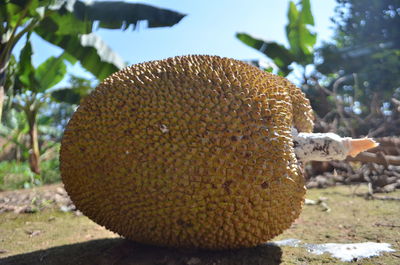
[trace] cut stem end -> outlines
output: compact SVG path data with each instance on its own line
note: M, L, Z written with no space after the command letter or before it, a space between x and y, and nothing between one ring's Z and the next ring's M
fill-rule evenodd
M378 146L380 144L370 138L364 138L360 139L348 139L349 149L349 153L347 154L353 157L357 156L360 153L367 150Z

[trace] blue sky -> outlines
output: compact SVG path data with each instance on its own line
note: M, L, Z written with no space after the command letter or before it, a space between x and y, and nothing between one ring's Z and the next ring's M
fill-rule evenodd
M121 56L123 60L131 64L152 60L162 59L173 56L191 54L206 54L223 56L238 59L267 59L264 55L245 45L235 38L236 32L245 32L262 39L275 41L287 45L285 33L285 26L287 22L287 9L289 4L288 0L182 0L144 0L140 3L171 9L188 15L180 21L180 23L170 28L155 28L149 29L142 27L133 31L129 29L125 32L118 30L99 30L95 32L102 37L109 46ZM329 41L332 35L332 24L329 18L333 16L335 0L311 0L312 11L314 15L316 25L315 30L318 34L318 43ZM34 64L38 65L50 56L61 54L60 49L42 40L38 37L33 37ZM68 67L69 72L82 76L90 78L91 74L87 72L78 64ZM24 41L16 47L17 54ZM58 86L63 86L67 84L65 80Z

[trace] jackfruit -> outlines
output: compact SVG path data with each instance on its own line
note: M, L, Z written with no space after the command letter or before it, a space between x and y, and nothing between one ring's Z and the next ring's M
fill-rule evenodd
M80 105L65 129L60 154L62 180L68 193L78 209L95 222L125 237L141 243L175 247L190 247L212 249L225 249L256 246L269 240L288 228L300 213L305 193L304 180L301 169L294 153L291 130L294 125L298 131L311 132L313 127L311 106L301 90L285 79L233 59L199 55L177 57L134 65L126 68L105 79Z

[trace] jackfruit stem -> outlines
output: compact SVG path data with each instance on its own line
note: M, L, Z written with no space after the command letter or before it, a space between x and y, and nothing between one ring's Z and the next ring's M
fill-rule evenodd
M304 162L309 161L320 161L343 160L348 156L356 157L359 153L380 145L371 138L354 139L347 137L343 138L336 134L332 133L298 133L294 130L292 133L295 152L297 159Z

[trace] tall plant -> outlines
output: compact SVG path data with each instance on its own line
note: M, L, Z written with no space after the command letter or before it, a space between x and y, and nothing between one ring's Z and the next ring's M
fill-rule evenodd
M85 2L78 0L2 0L0 4L0 47L0 121L2 116L3 104L5 96L8 67L14 46L28 33L33 32L45 40L63 49L65 53L70 55L70 60L79 60L82 66L99 79L102 79L124 66L124 61L106 45L94 32L96 28L119 29L125 30L130 26L136 27L140 21L147 21L148 27L158 27L173 26L185 16L180 13L147 5L114 1Z
M25 158L25 155L28 151L24 142L24 137L29 131L27 122L25 114L23 112L19 112L15 109L11 109L4 118L4 123L0 125L0 137L3 138L4 144L0 145L0 154L6 154L7 151L14 148L15 152L15 156L11 157L18 162Z
M53 87L63 79L66 73L66 66L64 60L68 57L65 53L57 57L51 57L36 68L32 65L31 59L32 55L32 47L28 37L25 45L21 52L18 70L17 71L17 78L15 86L18 94L15 98L13 103L16 109L23 112L25 115L29 130L29 148L30 146L29 162L31 170L36 174L40 174L40 157L38 129L38 115L40 110L46 102L46 99L50 97L49 89Z
M400 65L400 0L370 0L367 5L363 1L347 0L338 0L333 21L335 25L335 34L332 43L326 43L321 47L320 52L323 61L316 67L321 73L335 77L330 83L328 90L338 98L342 98L343 117L347 119L355 135L366 134L373 136L399 135L400 131L400 114L398 110L400 97L400 77L399 73Z
M316 42L317 35L309 28L314 25L314 19L311 11L310 0L301 0L297 6L293 1L290 1L287 17L288 15L289 24L286 27L286 35L290 46L288 48L274 41L266 41L259 39L257 39L246 33L237 33L236 37L245 44L261 52L271 59L278 68L278 74L286 76L292 71L289 66L294 62L304 67L309 64L313 63L314 59L314 46Z

